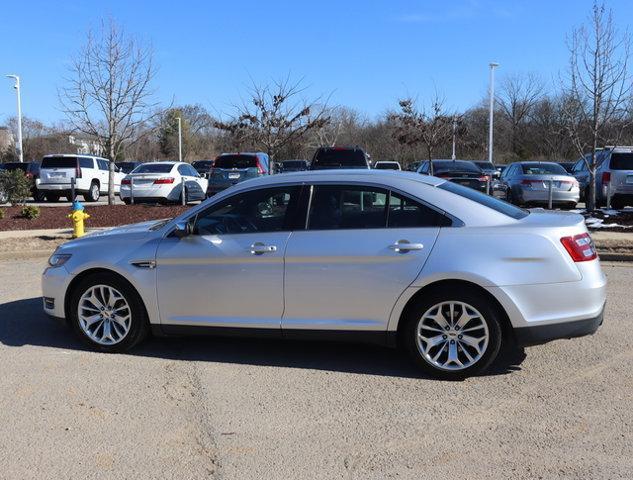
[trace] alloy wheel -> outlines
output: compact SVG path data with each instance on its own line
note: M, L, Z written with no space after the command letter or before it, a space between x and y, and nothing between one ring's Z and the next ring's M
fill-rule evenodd
M490 338L488 326L483 316L473 307L467 303L456 301L446 301L437 304L428 309L419 320L416 331L416 341L418 349L425 361L434 367L443 370L456 371L465 369L477 363L485 354Z
M87 290L81 297L78 304L78 315L79 325L84 334L95 343L102 345L113 345L122 341L130 331L132 317L130 307L124 296L113 287L105 285L95 285Z

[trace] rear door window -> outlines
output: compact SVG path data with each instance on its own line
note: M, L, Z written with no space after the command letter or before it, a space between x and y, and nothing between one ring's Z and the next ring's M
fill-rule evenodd
M470 188L451 182L445 182L436 187L440 189L445 190L485 206L491 209L515 219L521 219L529 215L529 211L524 210L509 203Z
M346 185L316 185L314 189L311 201L308 223L309 230L360 229L385 228L387 217L387 205L388 191L383 188Z
M389 199L388 222L388 228L434 227L448 226L452 225L452 221L447 217L439 212L427 206L395 192L391 192Z
M633 170L633 153L614 153L611 155L610 166L610 170Z

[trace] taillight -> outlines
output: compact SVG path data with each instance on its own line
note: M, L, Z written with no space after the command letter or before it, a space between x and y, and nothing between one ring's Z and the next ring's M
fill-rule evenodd
M121 181L121 185L130 185L131 183L131 179L127 178L125 178Z
M598 257L592 239L588 233L583 233L574 236L570 236L561 238L561 242L571 257L574 262L580 262L593 260Z
M451 177L450 173L444 172L440 172L442 173L437 173L433 175L440 178L449 178Z
M265 174L265 171L262 165L261 164L259 159L256 160L256 165L258 170L258 174L262 175Z
M488 175L484 175L480 177L479 176L479 180L483 182L487 182L491 179L490 178Z
M603 172L602 175L602 184L609 184L611 180L611 172Z
M34 178L32 173L30 172L28 172L25 174L27 178L32 179Z
M171 177L167 177L165 178L161 178L157 179L152 183L156 185L159 184L173 184L175 180L175 179Z

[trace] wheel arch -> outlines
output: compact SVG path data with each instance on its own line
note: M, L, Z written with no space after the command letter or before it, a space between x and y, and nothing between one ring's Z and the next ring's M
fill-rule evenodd
M149 322L149 313L143 297L135 286L127 279L122 275L114 270L100 267L96 267L87 269L75 275L67 287L64 296L64 313L68 322L70 311L70 303L72 295L77 285L88 276L99 273L112 275L117 277L117 279L127 284L137 295L145 311L146 317Z
M422 297L434 291L445 289L449 287L455 288L459 291L467 290L474 291L488 299L498 313L501 321L503 336L514 339L514 331L508 313L499 300L488 290L479 284L470 280L460 279L440 279L427 284L417 289L407 300L396 319L398 324L392 329L399 338L405 324L405 320L416 302Z

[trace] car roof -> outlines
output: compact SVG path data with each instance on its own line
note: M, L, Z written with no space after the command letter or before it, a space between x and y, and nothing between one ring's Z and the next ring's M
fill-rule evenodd
M411 172L388 170L360 169L331 169L326 170L314 170L302 172L292 172L281 175L266 175L245 181L238 184L249 188L256 185L263 185L279 183L290 183L329 182L343 182L347 181L358 182L383 182L412 181L421 183L432 186L436 186L445 182L445 180L434 177Z

